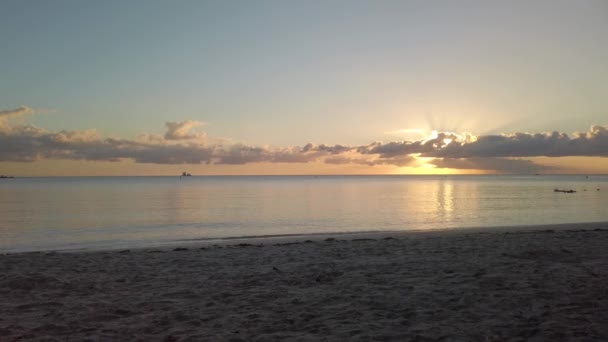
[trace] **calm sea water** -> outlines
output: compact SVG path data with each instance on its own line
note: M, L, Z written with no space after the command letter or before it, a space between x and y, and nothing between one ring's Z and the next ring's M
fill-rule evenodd
M486 227L562 223L608 221L608 176L459 176L317 176L213 177L118 177L36 178L0 179L0 252L82 248L117 248L159 244L183 240L312 233L442 229L461 227ZM574 194L554 193L555 187L578 190Z

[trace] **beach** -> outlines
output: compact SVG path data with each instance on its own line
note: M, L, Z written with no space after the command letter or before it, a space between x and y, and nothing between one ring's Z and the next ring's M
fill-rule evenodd
M608 223L549 226L540 228L500 229L314 236L288 239L255 239L217 243L193 243L169 247L95 251L16 253L0 255L0 341L370 341L494 341L555 340L583 341L608 339Z

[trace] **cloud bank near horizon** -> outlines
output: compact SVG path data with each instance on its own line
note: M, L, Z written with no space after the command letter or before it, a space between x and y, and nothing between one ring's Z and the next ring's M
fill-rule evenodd
M205 123L192 120L165 123L166 131L164 135L143 134L136 139L103 138L94 130L52 132L27 124L12 125L10 119L34 112L30 108L23 106L16 109L0 111L0 161L32 162L44 159L56 159L102 161L132 160L138 163L171 164L220 164L239 165L253 163L309 163L313 162L337 165L386 165L419 167L426 163L439 168L470 169L512 173L546 171L554 168L519 158L581 156L608 157L608 126L592 126L588 132L570 135L563 133L521 133L478 136L448 132L440 132L429 138L415 140L380 142L357 146L315 144L309 143L302 146L284 147L269 147L255 146L238 143L210 143L205 133L193 131Z

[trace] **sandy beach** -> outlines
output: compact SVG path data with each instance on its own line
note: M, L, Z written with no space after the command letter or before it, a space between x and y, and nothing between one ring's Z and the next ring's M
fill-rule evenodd
M0 256L0 341L417 341L525 341L583 341L608 339L608 223L536 229L402 233L306 238L285 241L255 240L217 245L189 245L179 247L117 251L16 253Z

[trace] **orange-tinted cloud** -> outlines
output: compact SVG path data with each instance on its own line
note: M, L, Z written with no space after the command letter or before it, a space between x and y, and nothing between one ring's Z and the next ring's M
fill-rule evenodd
M164 138L168 140L182 140L195 139L204 137L204 134L200 133L192 133L192 130L196 127L204 125L204 123L199 121L191 120L188 120L180 122L166 122L165 124L167 128Z
M208 143L205 133L192 131L203 123L197 121L167 122L165 135L144 135L137 139L102 138L95 130L51 132L31 125L11 125L7 119L0 127L0 161L13 161L28 162L45 159L112 161L132 160L138 163L169 164L216 164L235 165L265 163L324 163L328 164L415 166L422 164L418 157L433 158L427 163L439 168L489 170L500 172L533 172L557 169L541 165L531 160L512 159L517 158L576 156L608 156L608 127L594 125L589 132L575 134L571 137L563 133L518 133L507 135L491 135L475 137L469 134L458 134L450 132L439 132L428 138L408 141L378 142L360 146L306 144L301 147L264 147L233 143ZM0 112L5 117L12 117L31 112L28 106Z

